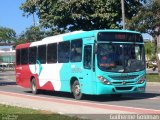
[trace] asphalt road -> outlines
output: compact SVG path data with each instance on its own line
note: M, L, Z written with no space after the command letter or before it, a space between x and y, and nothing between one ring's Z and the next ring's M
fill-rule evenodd
M126 94L122 96L124 97L118 98L113 98L108 95L104 96L88 96L83 100L81 101L93 103L98 103L110 105L114 105L132 107L138 108L151 109L160 110L160 84L158 83L148 83L147 86L146 93L138 94ZM15 76L14 72L0 72L0 91L2 91L13 92L27 95L31 95L32 94L30 90L31 89L26 89L16 85L15 80ZM55 92L47 91L41 91L39 95L38 93L38 96L43 96L43 97L60 99L71 100L75 101L70 93Z

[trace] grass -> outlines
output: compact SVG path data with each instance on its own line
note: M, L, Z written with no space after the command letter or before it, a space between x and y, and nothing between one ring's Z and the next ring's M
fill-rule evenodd
M146 77L148 82L160 82L160 76L157 74L147 74Z
M72 117L67 116L53 113L47 111L37 110L30 109L26 108L14 107L15 106L1 105L0 103L0 120L11 120L9 119L14 120L80 120L80 118Z

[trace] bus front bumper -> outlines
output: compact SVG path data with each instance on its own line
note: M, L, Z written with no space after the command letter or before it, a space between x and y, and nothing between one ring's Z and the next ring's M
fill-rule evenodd
M146 82L145 82L141 84L127 85L121 85L117 86L113 85L105 85L101 83L98 83L97 86L97 95L110 94L121 94L125 93L123 94L128 93L141 93L145 92L146 86Z

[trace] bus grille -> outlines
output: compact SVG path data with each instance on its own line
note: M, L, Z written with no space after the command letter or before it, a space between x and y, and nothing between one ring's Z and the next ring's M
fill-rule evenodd
M126 76L108 76L111 78L115 80L124 80L133 79L139 76L137 75L128 75Z
M116 87L116 90L131 90L133 88L131 87Z
M119 84L123 84L123 81L119 81L121 82L112 82L112 84L119 85ZM134 84L136 82L132 81L125 81L127 85L128 84Z

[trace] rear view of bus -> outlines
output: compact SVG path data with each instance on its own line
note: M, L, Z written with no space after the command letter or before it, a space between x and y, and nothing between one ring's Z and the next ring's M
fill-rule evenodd
M145 73L146 75L145 64L145 57L143 40L141 34L137 32L129 31L112 31L104 32L106 31L101 31L97 33L97 51L95 56L96 56L96 71L97 79L100 81L97 85L97 94L106 94L120 95L124 93L140 93L145 91L146 84Z

